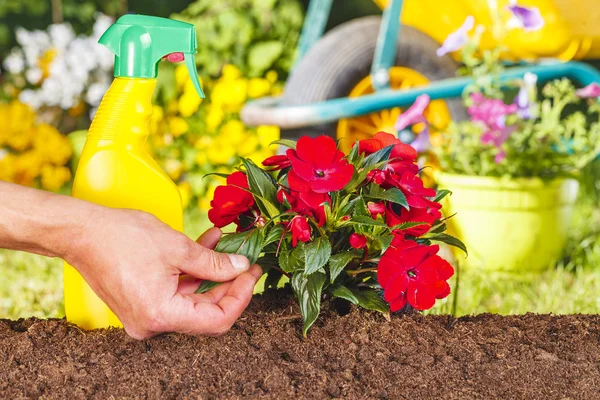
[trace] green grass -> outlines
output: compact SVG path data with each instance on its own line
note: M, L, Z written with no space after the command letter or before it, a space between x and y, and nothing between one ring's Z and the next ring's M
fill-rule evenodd
M527 312L565 314L570 313L600 313L600 210L599 203L600 163L596 163L593 180L588 180L582 189L582 195L576 208L569 240L565 253L565 258L542 274L483 274L477 271L460 270L459 288L456 290L456 274L452 281L453 295L437 304L429 313L450 313L461 315L489 312L503 314L522 314ZM0 250L0 318L41 317L60 317L64 316L62 293L62 261L29 254ZM209 226L207 220L197 211L185 214L186 233L194 239Z

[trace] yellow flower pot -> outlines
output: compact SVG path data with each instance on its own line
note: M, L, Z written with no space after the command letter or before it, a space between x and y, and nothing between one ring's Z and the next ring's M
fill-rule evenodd
M521 178L513 179L459 175L440 173L435 176L440 188L450 189L454 193L444 199L444 213L448 215L457 214L448 221L449 232L464 241L469 251L469 257L462 263L467 267L509 272L526 271L538 271L548 267L561 256L565 243L575 200L577 196L579 185L577 181L572 179L557 179L546 183L538 178Z

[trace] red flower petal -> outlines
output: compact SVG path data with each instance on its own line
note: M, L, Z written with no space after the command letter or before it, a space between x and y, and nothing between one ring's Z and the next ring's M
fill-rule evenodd
M303 136L297 141L296 149L299 158L319 169L325 169L336 160L336 156L339 156L335 141L329 136L319 136L313 139L307 136Z
M355 233L353 233L349 239L350 246L356 249L360 249L364 248L367 244L367 238L363 235Z
M399 261L401 257L401 250L394 248L389 248L382 257L378 265L377 274L378 281L380 285L384 288L387 286L388 282L392 276L399 272L405 271L402 265Z
M384 301L391 302L401 296L405 296L408 287L409 281L408 275L404 272L400 272L392 276L388 282L384 290Z
M249 188L248 181L246 176L243 172L239 171L233 172L235 173L230 174L226 181L228 185L238 186L244 188L248 189Z
M417 310L426 310L432 308L435 303L435 295L434 290L431 286L424 285L414 281L411 281L408 286L407 295L407 300L410 305Z
M449 285L446 281L442 280L440 280L436 282L434 286L435 294L436 299L442 299L446 297L450 294L451 290Z
M391 312L395 312L401 310L405 306L407 301L405 293L403 293L403 294L394 300L390 302L390 310Z

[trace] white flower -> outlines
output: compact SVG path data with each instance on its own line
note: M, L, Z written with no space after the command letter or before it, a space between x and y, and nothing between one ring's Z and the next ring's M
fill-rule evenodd
M98 106L100 103L105 93L109 89L109 84L102 82L98 82L91 85L88 89L86 95L86 99L85 97L87 103L93 106Z
M101 13L95 13L96 20L93 27L93 32L92 37L96 42L104 33L114 22L112 18L108 16Z
M41 81L43 77L43 73L41 69L39 68L30 68L25 72L25 76L28 82L33 85L37 85Z
M14 50L4 59L4 66L9 73L15 74L19 74L24 70L25 66L25 61L23 57L23 53L18 50Z
M69 44L75 37L73 30L70 25L66 24L53 24L48 27L48 29L52 44L52 46L58 50L65 50Z
M19 100L23 103L27 104L33 108L35 110L39 108L42 104L39 94L35 91L31 90L23 90L19 95Z

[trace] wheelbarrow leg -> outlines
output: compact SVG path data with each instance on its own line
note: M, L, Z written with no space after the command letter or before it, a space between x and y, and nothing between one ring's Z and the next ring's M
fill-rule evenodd
M389 87L389 69L394 66L396 58L397 43L399 39L400 27L400 18L403 5L403 0L390 0L389 4L384 10L371 71L371 78L372 84L375 90L385 89Z
M298 53L295 61L296 65L314 44L319 40L324 33L332 6L333 0L311 0L309 4L298 47Z

